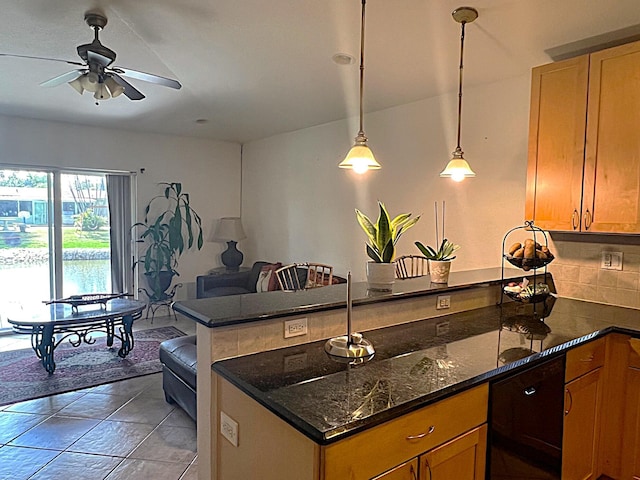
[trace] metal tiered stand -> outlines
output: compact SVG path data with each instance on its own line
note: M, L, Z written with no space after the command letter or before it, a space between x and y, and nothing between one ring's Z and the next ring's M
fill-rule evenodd
M526 221L524 225L513 228L504 235L502 246L502 272L500 305L503 305L499 338L498 366L523 358L543 349L542 343L551 331L544 319L551 313L556 298L547 283L548 279L547 265L555 258L548 248L548 238L546 232L534 225L533 221ZM527 278L529 283L524 288L520 285L511 288L505 278L505 261L524 271L533 271L533 275ZM523 239L518 237L518 232L525 233L525 243L530 243L526 254L519 249L524 248L523 243L514 251L516 244ZM502 337L503 330L518 334L516 347L510 340ZM505 297L514 301L505 303ZM501 352L503 346L511 346Z

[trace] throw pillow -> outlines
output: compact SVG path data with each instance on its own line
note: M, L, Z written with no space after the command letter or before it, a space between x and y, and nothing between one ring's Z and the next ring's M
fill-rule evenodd
M274 291L279 289L279 286L275 270L280 269L282 265L280 262L275 264L270 264L263 266L258 277L256 285L256 292Z

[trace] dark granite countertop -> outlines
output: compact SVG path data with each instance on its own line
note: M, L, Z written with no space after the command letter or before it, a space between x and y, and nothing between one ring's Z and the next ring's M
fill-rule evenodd
M227 296L175 302L174 310L208 327L212 328L254 321L269 318L296 315L346 307L346 283L319 288L292 292L279 291ZM428 276L396 281L393 286L393 291L388 293L372 292L368 291L366 282L354 282L352 286L353 306L381 302L445 292L499 283L502 279L502 268L494 268L457 272L451 272L448 284L432 284ZM518 280L525 276L532 276L533 272L525 273L521 270L513 268L505 268L504 273L505 280Z
M297 429L319 444L328 444L491 379L497 379L542 360L559 354L579 344L613 331L639 335L640 331L640 311L574 300L549 298L544 304L528 305L513 302L366 332L364 336L374 344L376 353L370 362L354 366L337 363L325 354L322 341L225 360L213 364L212 369Z

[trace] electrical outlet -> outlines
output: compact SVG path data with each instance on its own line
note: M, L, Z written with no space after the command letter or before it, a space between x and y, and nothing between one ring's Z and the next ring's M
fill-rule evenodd
M602 254L601 269L616 270L622 270L623 262L623 252L615 252L603 251Z
M220 413L220 431L223 437L227 439L230 443L236 447L238 446L238 423L222 411Z
M444 309L449 309L451 305L451 296L449 295L444 295L440 296L437 296L437 300L436 307L437 310Z
M288 338L297 336L306 335L308 331L307 322L307 317L284 321L284 338Z

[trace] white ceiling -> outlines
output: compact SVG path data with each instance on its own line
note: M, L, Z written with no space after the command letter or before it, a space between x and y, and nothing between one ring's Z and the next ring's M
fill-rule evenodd
M360 0L352 0L16 0L1 0L0 31L0 52L80 61L74 47L91 41L93 33L83 20L85 11L100 8L110 20L100 36L104 45L118 52L115 64L180 80L184 88L175 90L139 81L130 81L148 97L135 103L123 96L96 104L90 94L80 95L66 85L50 88L39 87L39 83L73 68L62 63L0 57L0 114L13 115L141 131L177 134L243 142L358 115L358 65L338 66L330 58L338 51L359 57ZM466 28L464 87L526 74L532 66L551 61L544 50L640 23L638 0L478 0L468 4L478 9L480 18ZM457 0L368 0L366 13L365 111L373 111L456 90L460 27L451 17L452 10L464 4ZM196 119L208 119L207 123L197 124Z

